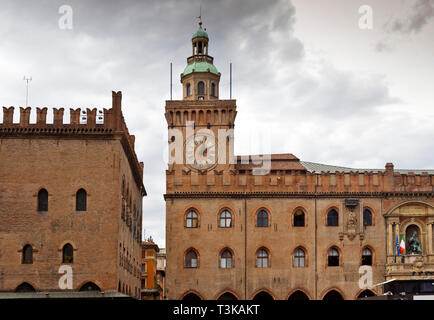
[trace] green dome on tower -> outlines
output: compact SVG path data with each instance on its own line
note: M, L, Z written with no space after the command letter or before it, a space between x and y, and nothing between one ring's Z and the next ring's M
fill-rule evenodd
M198 37L204 37L208 38L208 34L202 29L201 23L200 22L199 27L196 33L194 35L193 33L192 39Z

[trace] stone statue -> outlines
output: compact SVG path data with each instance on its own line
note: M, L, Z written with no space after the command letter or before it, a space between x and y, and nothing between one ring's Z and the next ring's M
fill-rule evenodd
M414 231L408 242L409 246L408 251L409 254L422 254L421 244L417 236L417 232L415 231Z

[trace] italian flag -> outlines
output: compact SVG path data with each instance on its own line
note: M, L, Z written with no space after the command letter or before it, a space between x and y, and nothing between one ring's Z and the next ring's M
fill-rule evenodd
M403 234L402 240L401 240L399 248L400 254L404 254L403 253L405 249L405 234Z

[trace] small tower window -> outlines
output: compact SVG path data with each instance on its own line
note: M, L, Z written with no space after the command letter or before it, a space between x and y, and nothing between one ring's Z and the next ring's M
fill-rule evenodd
M62 251L62 263L73 263L73 248L71 244L68 243L64 245Z
M87 194L85 190L83 189L79 189L76 194L76 211L86 211L87 201Z
M203 53L203 49L201 48L203 48L202 43L202 41L199 41L198 44L198 53L201 54Z
M25 245L22 251L22 264L32 264L33 262L33 249L31 245L27 244L28 245Z
M191 85L189 82L186 87L186 96L191 96Z
M205 94L205 86L203 81L200 81L198 84L198 94L201 95Z
M48 193L46 189L41 189L38 193L38 211L48 211Z
M211 86L211 95L215 97L216 95L216 87L215 83L212 83Z

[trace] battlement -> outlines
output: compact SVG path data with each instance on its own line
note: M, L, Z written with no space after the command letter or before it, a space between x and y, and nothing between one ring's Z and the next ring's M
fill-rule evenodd
M434 192L434 171L412 172L404 169L404 172L394 171L392 164L387 164L386 169L326 172L311 172L292 165L286 168L279 166L273 169L273 164L269 173L265 175L254 175L252 169L248 166L240 166L230 170L219 171L215 170L198 172L185 168L181 170L170 169L166 171L167 194L183 192L219 192L223 193L240 192L254 192L323 194L352 193L367 194L365 193L377 194L383 192Z
M70 123L64 123L63 119L65 108L53 108L53 123L47 123L47 107L40 108L36 107L36 123L30 123L30 119L31 107L19 107L20 116L18 124L13 122L15 107L3 107L3 121L0 125L0 138L15 136L28 136L32 137L52 135L58 136L91 135L98 135L117 134L121 135L121 142L130 161L137 171L139 179L138 180L139 185L143 185L142 181L143 173L143 163L138 161L135 151L135 135L130 135L122 113L122 93L112 91L112 109L105 109L97 114L97 108L89 109L90 108L83 109L79 108L75 109L70 108Z

